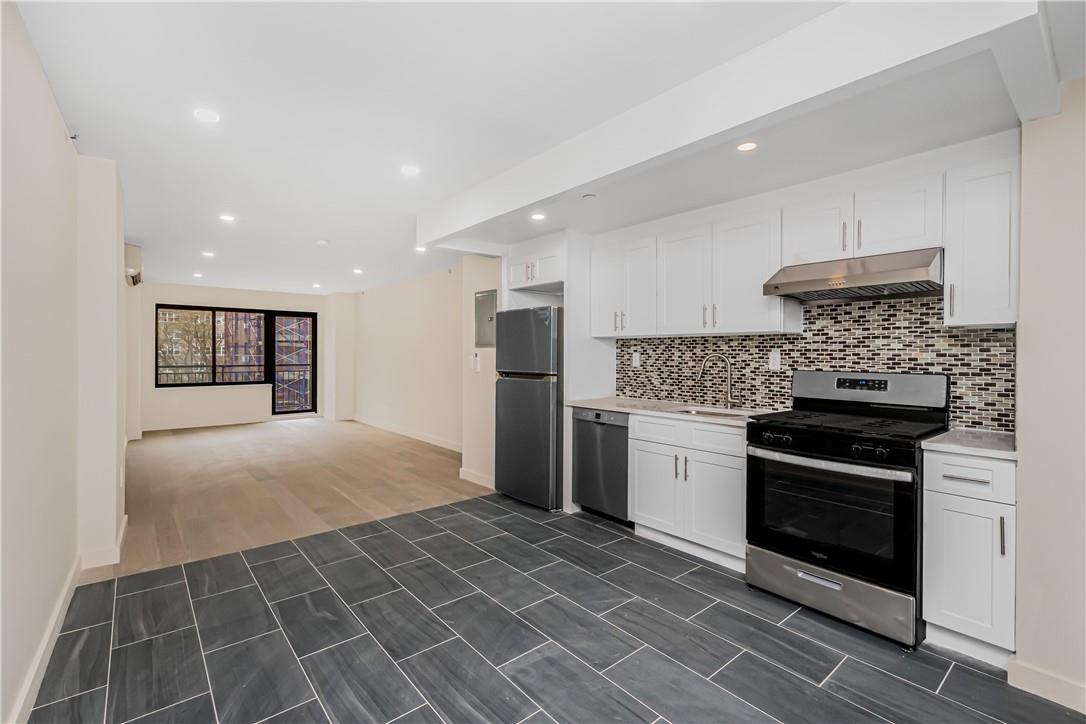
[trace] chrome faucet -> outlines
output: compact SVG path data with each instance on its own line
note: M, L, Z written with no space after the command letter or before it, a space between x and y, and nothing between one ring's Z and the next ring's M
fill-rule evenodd
M725 405L729 410L734 405L739 405L739 400L733 398L732 389L733 362L726 356L719 353L714 353L706 356L702 361L700 365L698 376L699 381L703 379L706 367L709 362L715 359L723 361L726 369Z

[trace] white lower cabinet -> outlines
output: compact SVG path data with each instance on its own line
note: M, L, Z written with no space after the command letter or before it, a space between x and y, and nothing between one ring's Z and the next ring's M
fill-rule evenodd
M633 522L681 537L683 528L683 501L680 492L680 447L639 440L630 440L628 445L630 493L630 515Z
M929 491L924 492L923 618L927 621L1009 650L1014 650L1015 574L1015 506L1002 503Z

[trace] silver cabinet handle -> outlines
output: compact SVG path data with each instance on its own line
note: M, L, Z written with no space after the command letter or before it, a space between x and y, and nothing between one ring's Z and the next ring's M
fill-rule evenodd
M614 318L613 327L614 331L619 331L619 312L615 311L614 314Z
M715 329L717 325L717 305L714 303L712 306L712 325Z
M954 297L955 285L952 283L948 285L948 295L947 293L948 300L949 312L948 316L952 318L954 317Z
M683 479L688 481L689 477L689 458L686 456L684 456L684 462Z
M674 476L677 480L679 476L679 458L678 454L674 454Z
M943 480L948 480L973 483L985 485L990 485L992 481L973 477L943 473L942 476Z
M536 277L536 262L531 262L530 267L531 274L531 278L534 280Z
M626 313L621 311L620 316L620 329L623 330L627 327L626 321Z
M706 328L708 326L707 319L707 315L708 309L707 305L703 304L702 317L703 324L703 328Z
M857 249L862 248L862 220L858 219L857 218L856 223Z
M531 280L531 264L529 263L525 263L525 270L526 280Z
M847 249L847 244L846 240L847 234L847 222L842 221L841 244L841 248L843 252Z
M1000 555L1005 557L1006 553L1005 516L1000 516Z
M843 587L842 583L800 570L797 570L796 575L801 579L833 590L840 591Z

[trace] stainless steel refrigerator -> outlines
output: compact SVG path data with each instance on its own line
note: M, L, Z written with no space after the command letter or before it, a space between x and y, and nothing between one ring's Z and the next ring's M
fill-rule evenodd
M496 390L495 486L498 491L529 504L553 511L562 506L562 309L556 306L498 311L496 327L496 363L498 376Z

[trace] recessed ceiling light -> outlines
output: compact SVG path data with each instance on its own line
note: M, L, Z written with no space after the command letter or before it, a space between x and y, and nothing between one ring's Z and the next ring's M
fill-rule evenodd
M747 152L755 150L758 146L757 142L744 142L737 145L737 150L743 152Z
M316 245L319 246L324 247L329 245L329 241L325 239L319 239L316 241Z
M411 164L403 164L400 169L401 175L408 177L417 177L420 173L420 169L418 166Z
M364 271L360 268L355 268L352 270L355 275L361 275Z
M236 221L236 217L232 215L228 214L220 214L218 218L222 221L228 223L232 223Z
M416 246L415 249L416 252L425 253L427 250L427 248L423 246Z
M191 275L195 278L202 278L203 276L203 274L198 272L194 273Z
M314 289L319 288L322 286L318 283L313 283L312 286Z
M541 221L545 219L545 214L537 212L532 214L530 218L534 221Z
M203 123L212 124L219 123L221 116L217 111L207 108L196 108L193 112L194 117L199 121Z
M203 257L212 258L216 255L213 251L203 251L201 253Z

